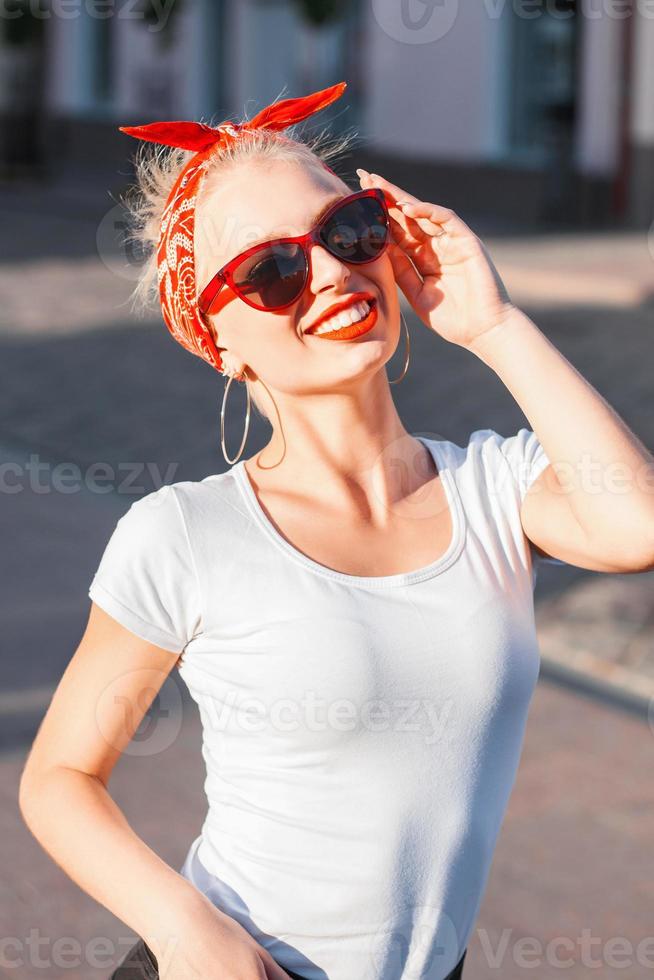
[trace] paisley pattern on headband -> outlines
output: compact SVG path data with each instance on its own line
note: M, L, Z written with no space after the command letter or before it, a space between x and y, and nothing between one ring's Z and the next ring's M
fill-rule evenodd
M222 361L208 326L199 314L194 252L195 208L202 180L210 164L210 156L240 138L243 133L261 128L279 131L297 123L330 104L343 94L347 83L340 83L303 97L284 100L266 107L247 123L236 124L228 120L215 127L191 121L167 121L132 127L118 127L122 131L139 139L196 151L183 169L169 195L162 217L157 248L157 269L159 293L163 320L172 336L185 348L205 360L218 371L222 371Z

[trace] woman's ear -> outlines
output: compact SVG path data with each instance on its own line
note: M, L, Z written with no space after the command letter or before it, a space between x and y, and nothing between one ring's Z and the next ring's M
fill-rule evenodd
M227 376L232 376L237 380L244 380L246 367L243 361L231 354L225 347L221 349L222 373Z

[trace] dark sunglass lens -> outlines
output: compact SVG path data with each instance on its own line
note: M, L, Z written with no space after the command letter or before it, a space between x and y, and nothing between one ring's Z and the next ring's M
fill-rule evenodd
M234 272L234 284L251 303L264 309L278 308L289 304L300 295L304 284L305 270L305 260L301 247L296 244L282 244L260 250L254 253L243 261Z
M357 199L340 207L323 227L320 236L325 245L335 256L348 262L361 263L372 261L380 255L388 239L388 229L386 213L380 201L375 197L370 196Z

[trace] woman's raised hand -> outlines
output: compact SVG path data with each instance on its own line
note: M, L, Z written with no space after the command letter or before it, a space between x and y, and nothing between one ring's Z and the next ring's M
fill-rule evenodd
M468 348L483 334L501 324L514 308L506 289L482 242L454 211L443 206L422 201L381 177L359 169L358 174L362 188L378 187L384 191L391 221L392 240L389 251L396 281L412 307L424 324L449 342Z

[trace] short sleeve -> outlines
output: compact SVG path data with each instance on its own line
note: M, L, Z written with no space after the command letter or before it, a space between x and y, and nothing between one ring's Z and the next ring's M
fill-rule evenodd
M534 431L522 428L513 436L503 439L500 447L503 454L508 460L518 484L521 502L523 500L530 486L551 462ZM566 564L559 559L542 556L532 548L532 554L537 561L557 565Z
M107 544L88 591L90 598L120 623L139 637L173 652L180 653L196 633L201 632L201 618L197 578L184 518L174 487L167 485L135 501L117 523Z
M548 458L535 432L522 427L515 435L505 438L500 438L500 449L508 461L518 486L521 502L524 498L530 486L550 463Z
M517 433L508 437L504 437L493 430L480 430L474 434L488 444L489 451L495 452L498 450L506 464L494 473L494 491L506 493L506 479L514 487L518 502L522 503L531 485L541 474L551 462L544 450L535 432L526 428L521 428ZM562 560L541 556L532 546L531 550L534 561L557 565L565 564Z

